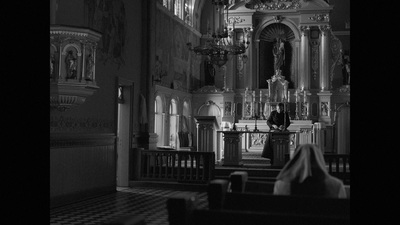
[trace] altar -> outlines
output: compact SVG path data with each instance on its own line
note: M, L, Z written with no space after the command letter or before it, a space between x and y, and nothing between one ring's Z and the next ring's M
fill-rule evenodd
M266 140L267 135L271 135L272 140L273 152L273 162L272 166L284 166L285 162L285 154L290 154L290 149L291 137L297 133L289 131L285 132L281 132L259 131L217 131L217 133L222 134L223 144L223 150L224 154L223 166L243 166L242 157L242 137L250 134L251 135L255 134L262 135Z

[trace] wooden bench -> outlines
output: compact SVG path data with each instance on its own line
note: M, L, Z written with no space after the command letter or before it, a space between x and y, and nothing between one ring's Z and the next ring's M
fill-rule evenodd
M274 186L275 186L275 182L255 181L248 180L248 175L246 171L235 171L230 174L229 179L230 183L229 187L227 191L235 192L239 192L244 193L242 192L256 193L273 194ZM347 199L348 198L350 198L350 185L344 185L346 192Z
M184 201L177 199L170 199L167 201L172 201L176 203L175 208L169 207L175 204L168 204L169 215L184 215L186 220L180 220L182 223L176 223L170 218L170 225L179 224L196 224L200 225L207 224L283 224L291 225L308 224L333 224L337 225L350 224L350 199L340 199L303 196L281 196L269 194L228 192L229 181L225 180L212 180L209 185L208 191L209 209L200 209L195 206L195 200L191 200L191 204L185 204L189 207L182 211L185 206L177 207L178 201L182 204L189 201ZM194 199L197 197L193 195L191 196L186 196L185 199ZM181 213L176 213L179 209Z

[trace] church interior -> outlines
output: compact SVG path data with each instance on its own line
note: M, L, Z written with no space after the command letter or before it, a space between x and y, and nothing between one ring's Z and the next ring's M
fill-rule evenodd
M249 191L262 192L263 188L270 190L276 176L292 155L297 146L309 143L317 145L323 153L329 172L343 181L350 197L350 1L334 0L150 0L137 1L121 0L50 0L50 224L185 224L171 221L167 205L169 198L181 193L197 198L197 208L211 208L210 198L207 194L211 184L225 187L226 183L211 182L240 176ZM280 102L290 118L287 134L276 136L274 143L274 160L260 156L270 131L267 120ZM128 215L135 217L131 222L109 223L105 221ZM108 203L101 212L94 207Z

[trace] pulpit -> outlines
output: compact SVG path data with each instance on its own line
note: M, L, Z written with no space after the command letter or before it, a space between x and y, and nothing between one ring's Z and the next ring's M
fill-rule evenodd
M283 167L285 164L285 154L289 154L290 152L290 136L291 134L295 134L297 132L270 132L269 135L271 135L271 138L273 150L273 162L272 166L276 166Z
M197 129L197 151L202 152L213 152L217 155L217 130L219 129L219 125L217 121L215 116L195 116L196 125Z

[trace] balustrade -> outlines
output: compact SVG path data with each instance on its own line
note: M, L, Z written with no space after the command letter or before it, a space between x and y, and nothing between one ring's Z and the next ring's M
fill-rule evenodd
M212 179L213 179L215 166L215 152L201 152L179 151L172 151L168 150L164 151L160 150L143 150L141 153L141 165L140 180L150 180L175 181L189 183L205 183Z

